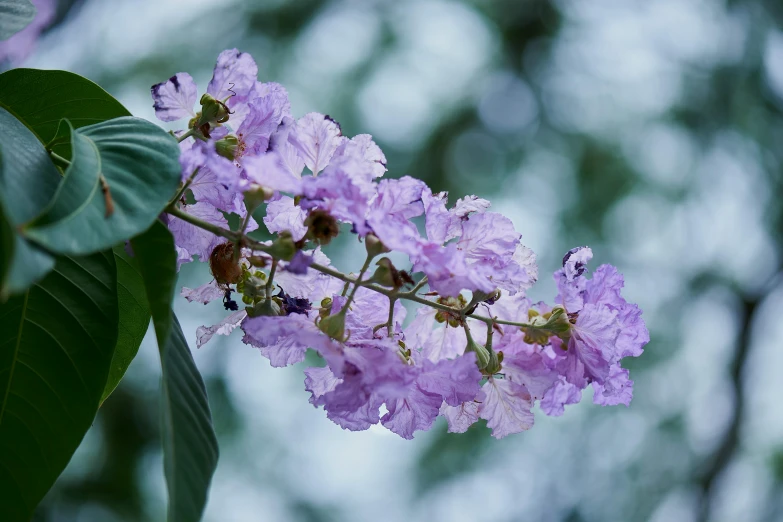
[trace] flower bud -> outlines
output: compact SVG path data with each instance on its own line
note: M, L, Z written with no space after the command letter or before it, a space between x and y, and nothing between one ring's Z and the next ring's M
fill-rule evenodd
M345 341L345 313L341 311L339 312L328 316L321 319L318 323L318 328L329 337L338 341Z
M371 233L365 237L365 245L366 251L369 257L373 258L378 255L385 253L389 251L382 243L378 237Z
M565 341L570 338L571 324L569 320L568 315L562 306L555 306L552 311L544 314L540 314L533 310L528 310L528 315L531 327L525 328L525 342L531 344L548 345L550 335L556 335Z
M229 135L216 141L215 144L216 152L221 156L233 162L236 157L236 153L239 143L237 136Z
M253 183L249 189L244 192L244 201L248 212L252 213L254 211L264 202L270 199L274 196L274 191L265 187Z
M375 271L370 279L370 281L386 287L391 287L398 288L402 285L402 281L397 270L388 257L383 257L375 264L379 267Z
M472 352L476 354L477 361L477 365L480 370L487 368L490 363L491 359L490 352L483 346L477 343L470 337L468 337L468 344L465 350L465 353Z
M275 258L281 259L285 261L290 261L298 251L289 231L283 231L273 243L267 253Z
M200 98L200 103L202 107L201 115L196 124L197 128L201 128L205 125L215 126L219 124L227 122L229 118L230 112L228 108L224 103L206 93Z
M270 316L277 316L281 315L280 306L272 299L265 299L252 307L247 307L246 310L249 317Z

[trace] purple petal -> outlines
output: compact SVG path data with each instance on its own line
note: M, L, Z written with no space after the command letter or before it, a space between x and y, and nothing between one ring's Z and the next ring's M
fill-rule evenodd
M275 233L285 231L289 231L294 241L298 241L302 239L307 232L307 228L304 224L307 214L299 205L295 205L293 199L287 196L280 196L267 203L266 215L263 220L269 231Z
M185 250L189 256L197 255L202 262L207 262L214 248L226 240L225 239L173 216L169 216L168 226L174 237L175 245ZM204 202L199 202L192 205L182 205L182 210L200 219L223 228L228 228L228 223L224 215L211 204Z
M617 365L613 365L609 376L602 385L597 382L593 382L594 393L593 400L595 404L606 406L623 404L629 406L633 396L633 381L629 379L629 371Z
M412 439L415 430L427 430L431 428L437 417L443 401L439 395L427 393L417 387L413 387L408 396L392 401L387 401L386 406L388 411L381 419L381 423L391 431L406 439Z
M195 116L193 108L198 96L197 87L192 77L188 73L179 72L166 81L155 85L151 87L151 93L154 102L153 106L157 118L162 121L169 122L185 118L191 118Z
M533 426L534 417L531 411L532 405L531 397L525 387L510 380L500 380L491 377L482 388L483 396L479 410L479 416L487 421L487 426L492 429L492 436L499 439L511 434L528 430Z
M222 298L226 294L224 290L220 288L214 280L211 281L194 289L183 287L180 294L190 302L197 302L202 304L206 304L214 300Z
M256 63L249 54L240 52L236 48L220 52L213 72L213 76L206 91L218 100L222 101L232 96L243 98L247 96L255 86L258 70Z
M479 403L472 401L455 406L450 406L444 403L441 407L440 414L446 418L448 425L448 432L453 433L465 433L471 425L478 421L478 413Z
M340 142L341 132L339 125L330 118L319 113L309 113L297 121L288 138L289 142L298 150L306 165L313 173L317 174L326 167Z
M482 376L476 364L475 354L469 353L452 360L442 360L435 364L425 358L421 373L417 380L417 384L423 391L440 396L449 405L456 406L464 402L471 401L475 398L480 389L479 382Z
M205 344L210 341L215 334L220 335L228 335L241 324L247 315L246 310L240 310L234 312L220 322L210 327L200 326L197 330L197 348L201 347Z
M373 178L382 177L386 171L386 158L381 149L375 143L369 134L359 134L350 139L342 138L341 142L336 149L333 157L344 157L349 156L364 162L368 164L369 169Z
M546 393L540 403L540 407L545 414L551 416L561 416L564 412L565 405L578 403L581 399L581 389L568 382L562 377L561 377Z

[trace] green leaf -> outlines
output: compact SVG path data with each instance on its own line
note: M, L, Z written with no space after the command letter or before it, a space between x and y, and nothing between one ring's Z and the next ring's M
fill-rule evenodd
M135 236L150 227L176 192L180 182L179 148L175 139L157 126L140 118L122 117L72 131L73 161L66 171L63 184L44 216L24 227L24 234L48 250L65 254L86 254L110 248L119 242ZM107 212L107 198L98 180L102 174L108 185L113 212Z
M145 293L144 284L135 259L129 256L125 251L124 247L118 246L113 249L117 271L117 293L119 309L119 320L118 337L111 364L109 375L101 399L101 404L112 393L124 376L128 368L138 352L141 343L148 329L151 316Z
M131 115L127 109L97 84L79 75L65 71L52 71L21 68L10 70L0 75L0 106L5 108L32 130L42 143L48 144L57 136L58 126L62 119L68 119L75 129L119 117ZM51 150L70 160L70 142L66 142L55 145Z
M194 522L200 520L204 509L211 480L218 459L218 449L204 383L191 355L180 326L171 309L176 280L176 253L172 235L159 220L145 233L130 240L144 282L158 342L163 373L162 388L162 426L164 457L164 467L169 495L169 508L168 521L173 522Z
M59 171L54 167L42 145L28 129L8 112L0 107L0 195L6 218L14 232L14 255L9 272L5 280L0 279L0 302L10 294L23 291L47 274L54 266L54 258L17 235L15 231L23 224L39 215L46 207L56 192L61 179Z
M0 200L0 289L5 289L7 277L10 271L14 256L16 236L13 227L5 214L2 200ZM0 295L0 304L4 299ZM0 166L3 165L0 158Z
M0 40L5 40L20 31L32 22L37 12L35 6L28 0L0 0Z
M218 448L204 383L193 359L177 319L173 316L173 325L162 353L162 426L165 473L169 497L168 522L195 522L200 520L206 503L211 480L217 464Z
M161 221L157 221L144 233L132 239L131 243L138 266L145 286L147 299L155 328L158 344L161 348L166 344L171 326L173 313L171 308L174 295L177 275L176 264L176 252L173 237L166 226Z
M0 503L4 522L29 521L35 507L65 467L92 423L105 385L117 336L118 316L114 256L109 252L79 258L62 257L49 275L22 295L14 296L0 308Z

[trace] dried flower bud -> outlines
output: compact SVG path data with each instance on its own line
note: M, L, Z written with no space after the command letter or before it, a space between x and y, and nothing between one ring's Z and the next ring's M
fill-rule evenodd
M239 282L242 277L242 269L239 261L235 258L234 251L234 244L230 242L226 242L221 244L214 248L210 256L210 270L217 283L222 284L234 284Z
M325 245L329 244L332 238L336 237L339 233L339 226L335 218L325 211L316 209L310 212L304 223L308 228L307 237L320 245Z

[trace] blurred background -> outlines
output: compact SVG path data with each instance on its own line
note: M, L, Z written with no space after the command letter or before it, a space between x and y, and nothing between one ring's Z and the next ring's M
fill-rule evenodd
M636 389L631 407L602 408L591 403L589 392L560 419L537 414L533 430L495 442L482 422L463 435L446 434L445 422L407 442L381 428L359 433L343 431L307 402L301 367L275 369L240 337L218 338L193 354L206 379L222 453L204 520L211 522L278 521L686 521L783 521L783 280L780 276L783 236L783 4L776 0L313 0L250 2L223 0L62 0L35 51L16 65L75 71L101 84L136 115L155 120L148 88L180 71L189 71L204 88L218 52L232 46L251 53L259 64L260 80L282 82L289 91L295 117L313 110L333 115L347 135L370 132L386 153L391 176L413 175L456 198L472 193L492 200L494 210L507 214L539 257L541 280L529 296L551 301L556 291L550 277L568 247L589 244L596 264L613 263L626 275L625 297L641 306L653 339L641 358L628 362ZM158 429L159 365L153 339L147 339L123 383L105 404L72 462L37 512L36 521L163 521L166 498ZM205 307L178 299L175 306L193 347L197 325L216 323L225 314L219 303ZM330 250L334 264L355 271L363 254L355 242ZM183 266L180 283L193 287L209 279L205 266Z

